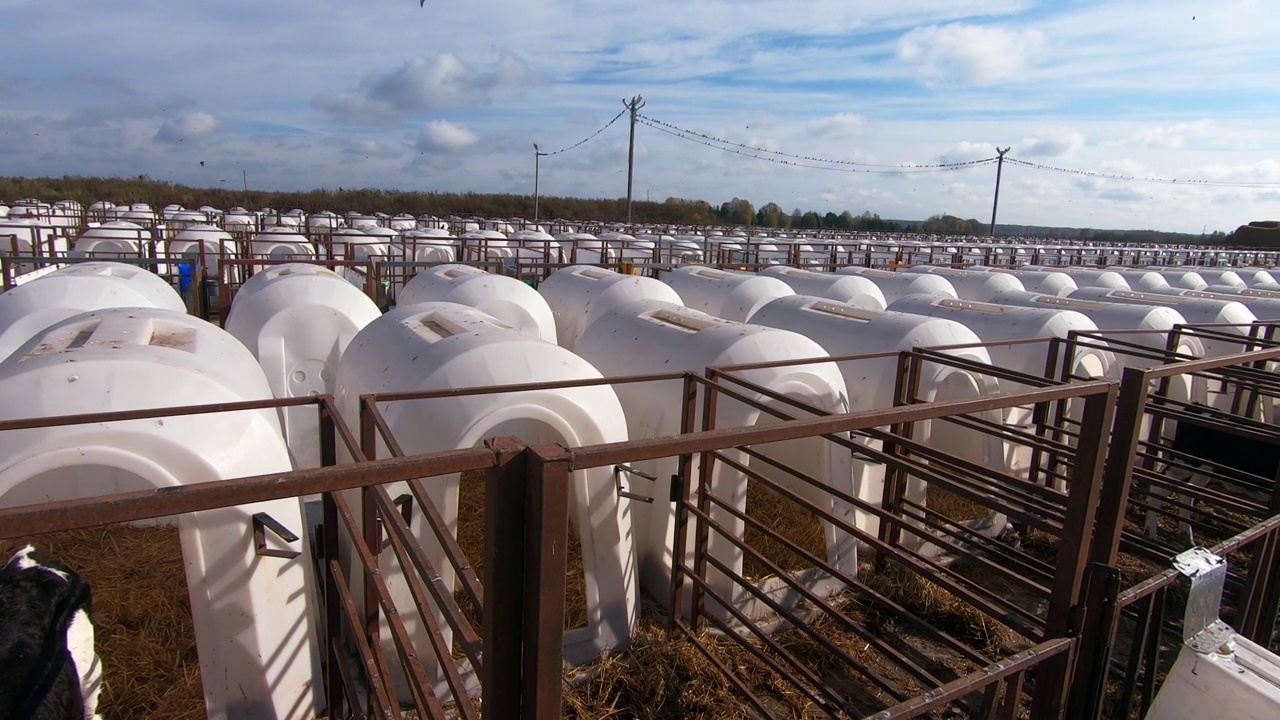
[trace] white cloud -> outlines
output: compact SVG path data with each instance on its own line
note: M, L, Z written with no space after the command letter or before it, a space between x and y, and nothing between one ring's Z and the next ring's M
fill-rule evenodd
M477 134L465 128L444 120L435 120L425 124L417 137L415 148L421 152L441 153L448 154L458 152L474 145L481 139Z
M1189 140L1203 138L1210 135L1213 131L1213 121L1205 119L1193 122L1179 123L1174 125L1145 128L1121 141L1122 145L1150 148L1179 149L1184 148Z
M993 144L983 143L975 143L967 141L957 143L937 157L939 163L957 163L966 162L988 158L996 154Z
M987 86L998 82L1023 80L1044 41L1043 33L1034 29L1016 29L955 23L949 25L921 27L910 31L898 39L897 58L916 68L927 83L961 82L972 85Z
M865 128L865 120L857 114L849 112L844 112L838 114L818 119L808 124L807 129L810 134L818 137L833 138L846 137L860 133Z
M1078 132L1071 131L1045 137L1027 137L1014 146L1013 155L1025 157L1043 157L1056 158L1072 156L1085 145L1086 139L1084 135Z
M545 79L514 53L505 51L500 54L495 70L483 72L452 53L441 53L433 58L415 57L389 72L365 76L357 90L341 92L328 91L316 94L312 105L338 119L353 123L371 125L386 124L406 115L423 114L445 109L482 107L492 102L491 92L496 89L518 90L545 83Z
M167 143L194 142L214 135L222 129L222 123L210 114L202 111L193 111L165 121L153 136L155 141Z

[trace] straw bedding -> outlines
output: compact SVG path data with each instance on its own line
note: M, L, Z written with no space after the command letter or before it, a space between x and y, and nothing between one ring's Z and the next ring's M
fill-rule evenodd
M105 688L100 700L99 713L113 720L149 719L186 720L206 717L180 544L176 526L114 526L59 532L0 544L0 555L5 559L28 542L34 543L43 553L58 558L85 577L92 587L92 608L98 654L103 661Z

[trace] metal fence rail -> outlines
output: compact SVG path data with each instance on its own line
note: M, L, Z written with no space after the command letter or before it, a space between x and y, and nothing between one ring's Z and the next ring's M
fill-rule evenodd
M1145 709L1158 687L1178 621L1178 578L1161 563L1182 548L1181 521L1218 554L1234 554L1223 611L1242 634L1265 645L1273 642L1280 601L1280 483L1217 464L1206 485L1177 485L1164 477L1167 467L1201 468L1203 460L1171 453L1169 424L1189 423L1280 446L1271 418L1280 393L1274 368L1280 354L1271 330L1262 325L1242 333L1230 328L1183 328L1208 339L1236 338L1244 352L1203 360L1163 352L1123 334L1095 333L1052 342L1045 378L965 361L935 349L897 354L896 407L836 416L750 381L742 369L365 396L352 433L327 397L6 421L0 431L313 404L320 418L322 468L0 510L0 539L322 493L324 523L314 549L324 592L325 694L331 716L401 717L406 695L421 717L551 718L560 716L566 579L564 555L544 551L566 543L572 473L667 457L677 462L670 626L723 673L745 704L766 715L778 711L776 692L746 683L735 668L749 665L814 708L840 717L1125 717ZM383 412L387 405L465 395L619 383L652 383L655 391L676 393L681 411L680 435L584 447L528 446L516 438L497 438L482 448L407 456ZM477 572L431 500L433 484L462 471L485 474L483 574ZM795 440L883 469L884 489L873 497L836 488L770 449ZM937 451L920 439L925 422L946 425L1033 458L1017 472ZM1005 392L976 399L926 403L919 384L927 369L941 364L1000 379ZM823 538L846 537L861 559L851 564L828 543L799 540L716 480L723 474L822 530ZM1065 375L1072 354L1100 345L1126 359L1121 381L1080 381ZM1000 630L999 642L938 623L920 598L944 598L957 615ZM1220 414L1206 419L1187 400L1170 395L1175 381L1207 387ZM766 419L751 427L723 427L721 417L729 402L754 407ZM991 418L1011 408L1029 409L1029 425L1012 428ZM444 555L438 566L411 529L422 522ZM1152 537L1143 526L1150 513L1161 527ZM1018 534L993 533L1006 518ZM426 643L415 642L414 621L421 621Z

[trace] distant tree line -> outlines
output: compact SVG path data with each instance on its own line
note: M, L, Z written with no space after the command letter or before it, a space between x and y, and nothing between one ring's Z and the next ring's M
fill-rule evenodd
M535 204L532 195L428 192L375 189L322 188L305 191L238 190L225 187L199 188L139 176L130 178L65 176L58 178L0 177L0 204L27 197L49 202L70 198L86 206L94 202L146 203L157 209L173 203L192 209L205 205L225 210L232 207L319 210L418 215L532 218ZM807 211L797 208L788 213L772 201L757 209L750 201L736 197L717 206L703 200L670 197L661 202L633 201L632 215L634 222L683 225L738 225L763 233L782 230L907 232L956 235L989 235L990 224L940 213L921 221L887 220L867 210L860 214ZM998 234L1092 240L1100 242L1233 242L1240 231L1229 236L1219 232L1205 236L1147 230L1101 230L1010 225L997 225ZM543 219L616 222L627 220L626 199L540 197L539 215ZM1278 231L1260 234L1269 244Z

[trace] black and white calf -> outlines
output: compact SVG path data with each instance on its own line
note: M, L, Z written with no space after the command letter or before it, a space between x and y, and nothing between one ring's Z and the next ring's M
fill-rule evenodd
M1205 487L1210 479L1207 469L1212 466L1230 469L1259 477L1258 489L1252 490L1233 483L1234 491L1251 500L1265 504L1269 501L1271 492L1262 490L1280 478L1280 444L1241 435L1222 429L1189 421L1177 422L1172 442L1169 447L1169 455L1184 464L1194 466L1197 472L1183 467L1167 466L1164 475L1170 479L1196 487ZM1152 487L1151 509L1146 515L1146 532L1150 538L1157 535L1157 513L1170 493L1168 489ZM1232 416L1204 405L1196 404L1189 408L1190 412L1203 416L1207 422L1230 420ZM1186 500L1181 511L1181 532L1189 534L1189 525L1191 500Z
M97 703L102 684L102 670L94 648L94 630L90 618L90 587L80 576L60 562L40 556L32 545L28 545L17 552L0 571L0 718L16 720L66 720L97 719Z

